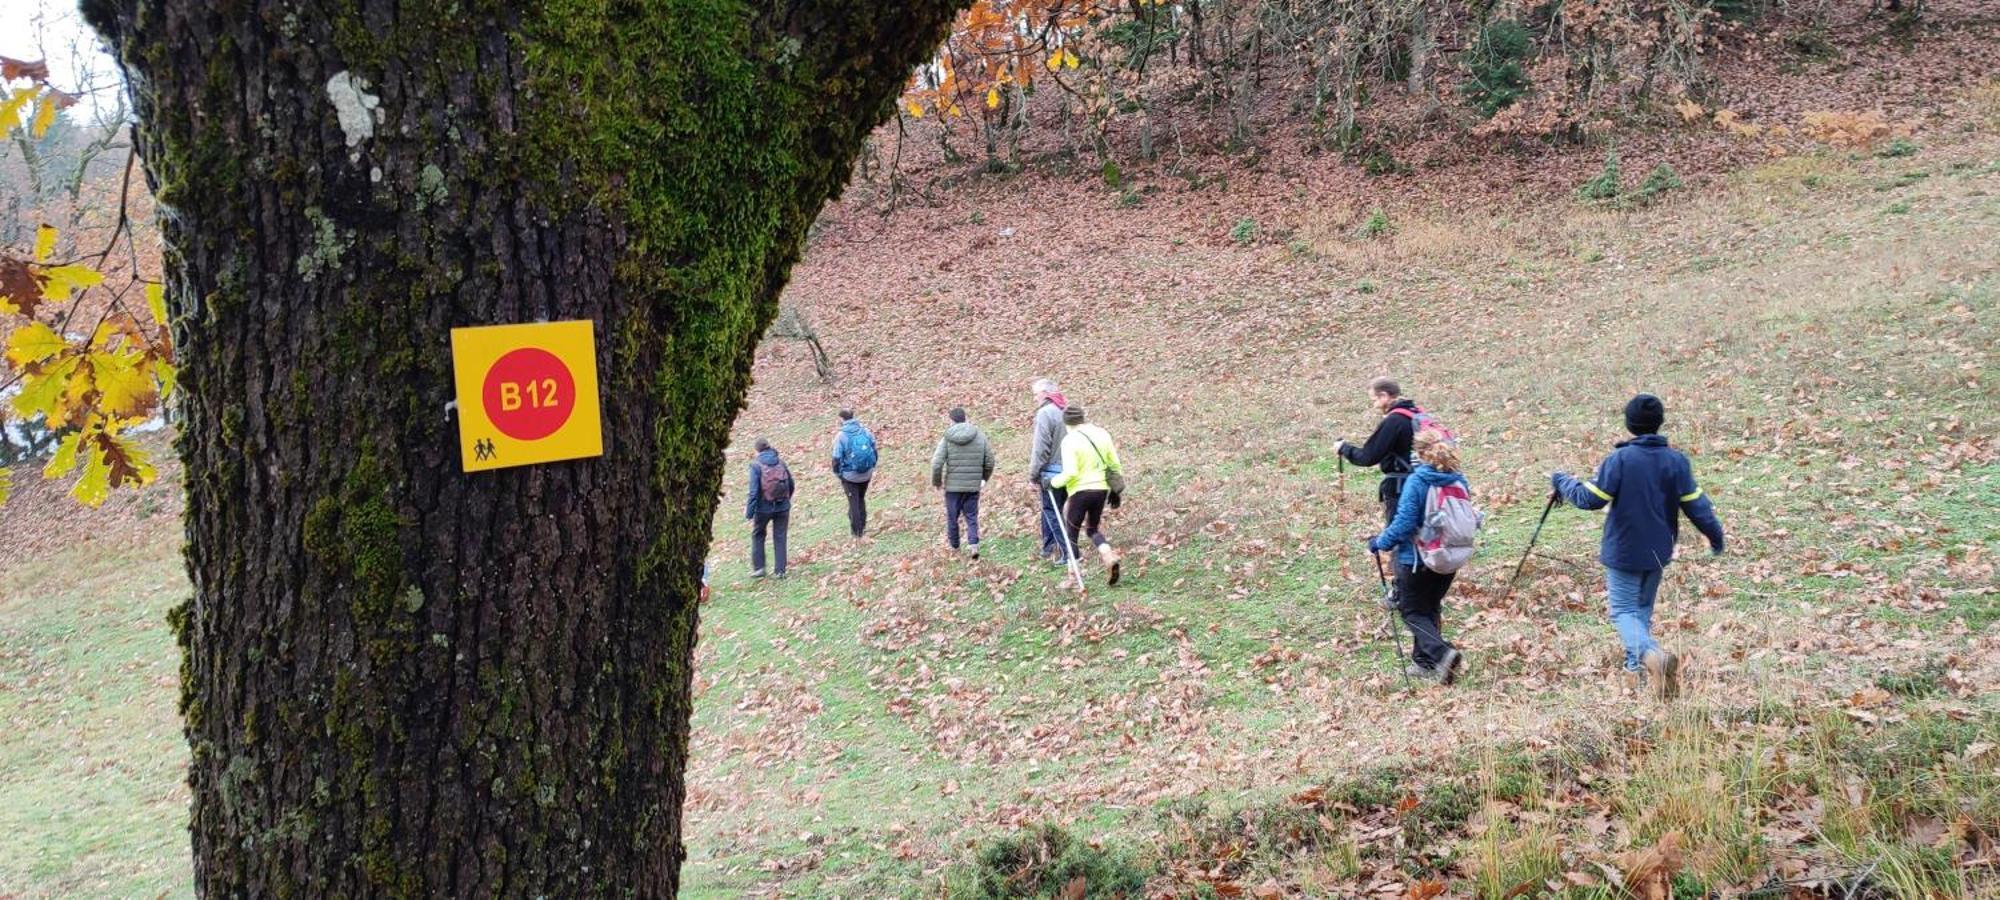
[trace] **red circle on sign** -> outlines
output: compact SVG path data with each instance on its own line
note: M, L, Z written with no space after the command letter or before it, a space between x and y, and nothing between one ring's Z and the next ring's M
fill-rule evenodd
M528 347L507 352L492 364L484 379L482 399L487 418L504 434L516 440L529 441L545 438L559 430L568 420L575 408L576 395L573 376L568 368L557 356L541 348Z

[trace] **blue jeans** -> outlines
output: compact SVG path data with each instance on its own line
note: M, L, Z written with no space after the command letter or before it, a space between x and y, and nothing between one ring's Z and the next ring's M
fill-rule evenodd
M1656 597L1664 569L1628 570L1606 567L1609 616L1625 648L1625 668L1629 671L1637 671L1644 652L1660 647L1650 633Z
M1047 487L1047 477L1061 472L1060 467L1052 467L1044 470L1038 479L1039 491L1041 495L1040 532L1041 541L1039 555L1046 557L1052 553L1066 556L1062 548L1062 523L1060 512L1067 499L1067 490Z

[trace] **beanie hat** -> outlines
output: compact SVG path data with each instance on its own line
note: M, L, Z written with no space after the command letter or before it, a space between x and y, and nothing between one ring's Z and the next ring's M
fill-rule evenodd
M961 407L954 407L949 411L947 415L950 420L955 423L964 423L967 418L965 410Z
M1624 408L1625 423L1628 430L1635 435L1656 434L1664 423L1665 415L1664 405L1660 399L1650 394L1642 393L1634 397Z
M1085 411L1081 405L1073 403L1064 409L1063 416L1064 425L1079 425L1085 422Z

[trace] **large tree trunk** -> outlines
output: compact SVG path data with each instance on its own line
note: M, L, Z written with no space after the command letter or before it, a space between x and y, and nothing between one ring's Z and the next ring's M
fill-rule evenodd
M208 896L667 896L677 890L697 590L729 427L744 396L753 349L818 209L843 186L856 150L951 18L954 0L559 2L86 0L86 15L112 42L133 84L143 158L162 212L185 423L187 563L195 594L174 616L181 643L197 889ZM605 416L602 458L465 475L458 458L448 330L456 325L594 319Z

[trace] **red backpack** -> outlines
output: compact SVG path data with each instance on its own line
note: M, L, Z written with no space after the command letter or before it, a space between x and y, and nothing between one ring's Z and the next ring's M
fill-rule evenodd
M784 463L777 462L763 466L760 472L760 499L765 502L776 503L789 501L793 494L793 479Z

